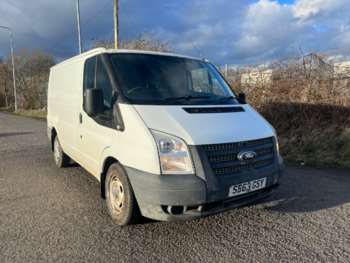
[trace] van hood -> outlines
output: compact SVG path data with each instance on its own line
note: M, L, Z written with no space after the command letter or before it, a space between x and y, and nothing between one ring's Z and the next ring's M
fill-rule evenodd
M215 106L204 106L200 105L192 106L144 105L133 105L147 126L148 128L162 132L182 138L188 145L197 145L227 143L252 140L268 137L275 136L275 132L273 128L264 118L248 105L241 105L233 107L241 107L245 110L241 112L211 113L189 113L183 108L220 108L227 107L227 105Z

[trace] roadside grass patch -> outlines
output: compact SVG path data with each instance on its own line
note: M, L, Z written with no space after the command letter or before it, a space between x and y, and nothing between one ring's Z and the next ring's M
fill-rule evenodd
M350 127L343 132L342 136L343 142L344 140L343 151L343 158L345 161L345 165L346 167L350 167Z
M40 109L38 110L21 110L15 113L16 114L20 116L28 117L38 119L46 119L47 114L46 110L42 110Z
M279 137L280 147L282 155L287 162L309 166L328 167L350 167L350 108L345 106L321 105L294 103L276 103L264 105L259 111L265 116L276 129Z

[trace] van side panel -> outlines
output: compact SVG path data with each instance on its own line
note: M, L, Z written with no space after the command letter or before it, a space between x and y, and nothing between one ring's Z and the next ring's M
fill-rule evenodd
M76 61L53 67L50 72L50 76L48 94L48 127L56 129L61 145L65 152L72 157L76 157L77 149L77 130L79 122L79 106L82 99L81 97L82 73L81 59Z

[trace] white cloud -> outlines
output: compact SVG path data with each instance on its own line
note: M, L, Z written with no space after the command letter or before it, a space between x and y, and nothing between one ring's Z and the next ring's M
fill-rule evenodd
M272 59L284 56L290 56L298 53L301 47L305 52L323 50L336 47L341 48L349 44L350 26L350 21L348 17L350 10L349 0L298 0L293 4L281 4L277 1L265 0L261 0L250 5L243 18L240 39L234 40L233 49L237 57L244 61L252 61Z
M298 24L289 5L282 5L274 1L263 0L251 5L247 11L244 17L241 30L241 38L233 44L234 51L240 56L252 56L263 57L272 56L273 54L282 50L286 50L295 44L297 40L296 37L303 29Z
M346 8L347 9L349 5L350 4L348 0L297 0L295 5L293 6L293 10L296 17L303 19L303 20L312 18L317 16L324 15L331 15L335 12L342 9L342 8Z
M23 49L37 49L52 53L59 57L65 57L74 55L77 51L77 44L75 8L75 1L69 0L52 1L44 0L15 0L1 0L0 9L0 25L5 25L9 26L13 29L15 37L15 46L16 50ZM82 21L84 21L92 15L99 6L94 0L81 1ZM6 48L5 39L1 33L0 38L0 46ZM83 27L83 33L90 31L90 29ZM96 24L100 25L103 19L99 19Z

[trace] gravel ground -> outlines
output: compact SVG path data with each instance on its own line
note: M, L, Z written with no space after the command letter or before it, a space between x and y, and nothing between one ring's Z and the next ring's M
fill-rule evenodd
M350 262L350 170L320 170L309 168L298 168L288 167L279 189L269 199L257 204L198 220L170 223L145 220L140 224L122 228L113 225L106 211L104 201L100 198L99 183L79 166L59 170L55 166L47 143L45 122L0 113L0 262L177 262Z

